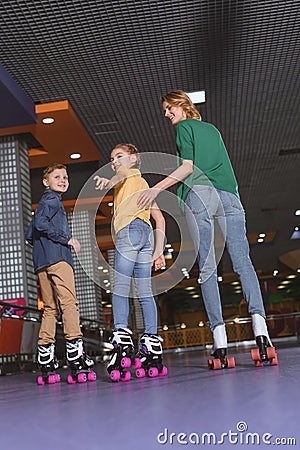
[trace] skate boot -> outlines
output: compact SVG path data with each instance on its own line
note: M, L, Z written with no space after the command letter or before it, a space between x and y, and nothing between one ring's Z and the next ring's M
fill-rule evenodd
M227 357L227 337L226 333L225 324L223 324L218 326L213 330L213 334L214 344L211 354L214 358L208 359L208 367L214 370L228 368L235 368L235 362L234 357Z
M158 335L144 333L140 338L139 351L136 356L137 360L135 365L137 370L136 371L136 378L142 378L146 375L152 378L158 376L166 376L168 372L167 367L163 365L162 358L162 347L161 342L163 341L162 337Z
M94 361L85 353L83 344L83 340L79 338L80 339L74 339L70 341L66 341L67 360L71 370L71 374L69 374L67 380L69 384L75 384L76 382L83 383L87 381L96 381L96 373L91 369L94 365Z
M118 380L126 381L130 380L131 376L130 371L124 370L132 366L135 367L134 345L132 339L132 333L130 329L124 328L120 328L113 332L113 336L111 340L113 347L110 358L107 364L107 370L112 381L120 381Z
M60 375L56 371L59 365L56 358L55 353L55 347L53 343L51 344L38 345L37 359L42 375L38 377L37 382L40 385L48 384L52 384L60 382Z
M264 317L259 314L252 314L252 322L253 330L255 338L258 348L252 349L251 350L252 361L253 360L256 367L260 367L263 365L278 365L278 359L275 347L273 346L269 336L266 324Z

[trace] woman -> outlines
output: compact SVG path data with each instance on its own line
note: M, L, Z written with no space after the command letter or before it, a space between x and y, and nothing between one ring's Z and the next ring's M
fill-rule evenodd
M265 318L265 311L257 277L249 255L249 246L246 235L245 218L245 213L239 198L238 187L228 154L219 131L211 124L202 121L199 113L189 98L183 91L175 90L161 97L165 116L176 128L176 138L177 154L181 159L181 163L177 169L150 189L141 194L138 200L139 207L151 204L160 192L179 182L177 193L180 202L184 207L188 225L198 256L200 274L199 281L214 340L213 356L221 360L221 368L226 367L227 339L226 331L222 313L220 294L217 279L217 266L215 250L213 243L215 232L215 220L219 222L223 231L225 243L233 264L233 268L239 277L252 319L253 329L262 362L268 362L267 348L272 346L268 333Z

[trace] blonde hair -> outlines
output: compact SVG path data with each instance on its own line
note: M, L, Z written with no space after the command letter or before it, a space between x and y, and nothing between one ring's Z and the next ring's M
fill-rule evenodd
M136 155L136 162L133 167L138 168L140 168L141 161L140 160L140 155L138 149L133 144L127 143L123 143L116 145L114 148L114 150L120 148L121 148L128 152L128 154L132 155Z
M67 167L65 165L56 163L52 163L44 169L42 179L47 179L48 177L54 170L59 169L63 169L67 170Z
M193 118L198 120L202 120L201 116L199 112L194 105L191 100L185 92L180 90L175 90L170 92L165 95L162 95L161 98L162 103L165 102L169 103L172 106L178 106L182 108L185 113L187 118Z

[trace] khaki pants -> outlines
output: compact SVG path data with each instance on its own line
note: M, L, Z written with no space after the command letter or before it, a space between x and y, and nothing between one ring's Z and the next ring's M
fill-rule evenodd
M44 310L40 327L38 344L43 345L55 342L56 326L58 317L61 312L65 339L70 340L83 337L80 327L78 307L78 301L76 297L73 268L67 262L59 262L45 268L37 273L40 285L41 293L44 305Z

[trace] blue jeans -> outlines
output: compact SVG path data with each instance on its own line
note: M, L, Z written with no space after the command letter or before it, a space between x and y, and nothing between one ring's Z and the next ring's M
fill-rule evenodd
M132 275L134 275L135 288L142 308L145 329L145 333L153 334L157 334L157 310L155 301L152 293L151 276L153 245L153 235L151 227L141 219L136 219L118 232L116 238L116 244L114 264L114 285L112 301L115 329L128 327L129 303L128 299L130 292Z
M245 213L242 204L236 195L228 192L216 189L211 186L195 185L188 195L185 210L188 227L194 243L198 258L200 274L199 280L203 299L212 331L217 326L223 324L222 309L217 277L217 262L223 251L225 243L235 271L240 279L244 297L247 301L249 314L257 313L265 317L265 312L259 282L249 255L249 244L246 236ZM219 245L221 234L224 246ZM216 247L215 241L219 242Z

